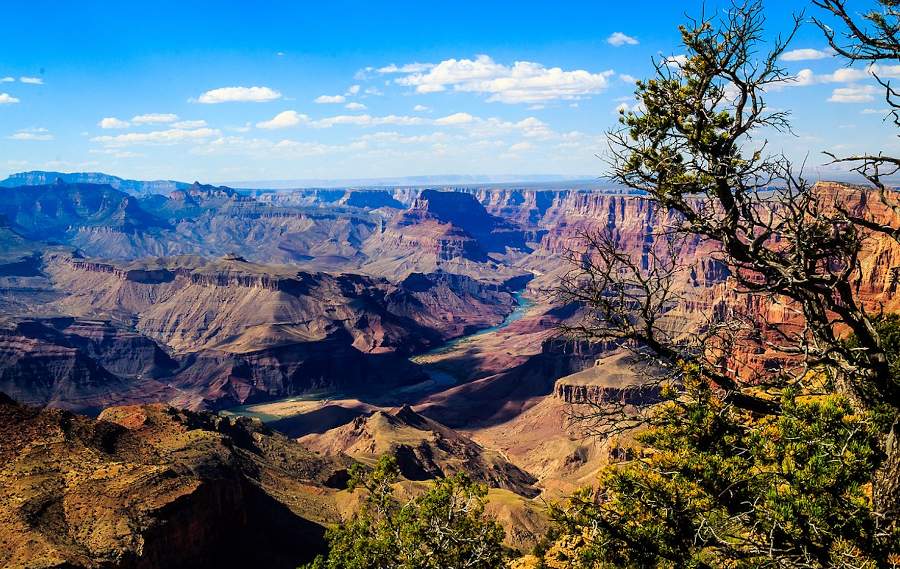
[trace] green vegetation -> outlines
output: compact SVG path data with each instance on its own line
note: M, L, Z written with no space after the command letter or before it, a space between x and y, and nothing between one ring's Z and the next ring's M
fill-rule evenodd
M878 429L869 416L856 413L846 399L836 395L805 399L788 390L783 394L780 415L758 418L725 403L692 374L686 390L658 407L638 438L645 451L642 458L606 469L597 491L582 490L552 512L556 525L543 558L547 567L588 568L609 567L883 567L896 544L878 535L867 486L882 457L878 447Z
M506 556L502 543L504 536L503 529L485 514L484 509L487 487L470 482L463 474L438 480L424 493L404 503L397 498L394 486L400 474L395 459L385 455L370 473L358 466L352 470L351 488L361 488L366 494L361 511L345 523L328 531L326 537L330 546L327 557L318 557L307 569L465 569L492 569L503 566Z

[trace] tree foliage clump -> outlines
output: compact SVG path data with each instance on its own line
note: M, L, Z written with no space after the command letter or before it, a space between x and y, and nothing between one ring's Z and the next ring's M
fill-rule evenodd
M727 404L704 383L691 375L683 394L657 406L638 438L647 451L644 457L605 469L597 491L583 490L552 510L556 524L551 543L543 555L547 568L658 567L882 567L893 549L887 540L879 538L868 492L872 473L879 463L878 428L871 418L857 413L845 399L837 395L808 399L786 390L781 401L781 413L756 420L747 413Z
M325 533L329 548L327 556L318 558L305 569L493 569L504 566L507 554L503 545L504 533L502 526L485 514L486 486L472 483L463 473L437 480L431 488L413 499L403 502L397 499L394 484L400 479L396 459L385 454L370 473L356 465L351 472L351 489L361 488L366 494L361 510L349 520Z

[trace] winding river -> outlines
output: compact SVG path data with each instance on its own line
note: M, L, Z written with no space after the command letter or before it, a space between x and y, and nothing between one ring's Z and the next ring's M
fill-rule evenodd
M449 388L457 383L457 379L451 374L429 365L427 361L429 357L446 354L463 349L475 338L502 330L524 317L534 304L532 300L524 295L524 290L513 293L517 305L501 323L449 341L429 351L411 357L410 361L421 366L430 379L417 384L398 388L375 401L367 398L369 402L381 405L398 405L404 403L412 403L429 394ZM270 401L231 408L221 412L226 415L232 415L254 417L266 422L284 419L286 415L266 412L266 410L286 406L296 407L299 413L303 413L304 403L312 404L342 399L347 396L341 393L331 391L327 392L313 392Z

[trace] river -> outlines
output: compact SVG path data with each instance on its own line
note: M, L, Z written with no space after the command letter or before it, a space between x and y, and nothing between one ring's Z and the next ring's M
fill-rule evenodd
M452 374L430 365L427 360L431 357L445 354L462 349L475 338L501 330L524 317L535 303L529 298L524 296L524 290L514 293L516 304L514 309L501 323L449 341L429 351L411 357L410 361L422 367L430 379L416 384L398 388L380 397L365 397L366 402L377 405L392 406L415 402L428 394L444 390L456 384L457 380ZM343 399L348 396L338 392L312 392L266 402L236 407L221 411L226 415L249 416L268 422L286 418L286 414L266 412L268 408L274 410L280 407L291 407L302 413L306 403L310 403L310 411L314 402L324 402Z

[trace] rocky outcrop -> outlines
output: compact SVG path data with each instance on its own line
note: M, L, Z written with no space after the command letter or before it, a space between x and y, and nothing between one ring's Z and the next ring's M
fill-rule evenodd
M347 463L318 457L295 443L252 422L184 412L161 406L111 408L95 421L59 410L22 407L0 395L0 517L0 565L5 567L166 568L235 568L261 565L278 568L293 568L322 549L323 525L339 519L328 488L346 481Z
M568 404L601 404L609 402L639 406L660 402L660 390L656 387L644 387L640 386L626 387L610 387L595 385L572 384L560 379L556 384L554 390L554 396Z
M306 435L300 439L303 444L325 453L344 453L357 458L371 460L387 452L396 457L401 474L409 480L427 480L464 472L477 482L485 483L491 487L506 489L527 497L537 496L538 492L534 487L535 478L507 461L501 454L484 448L465 436L417 413L407 405L392 412L377 411L370 416L362 416L341 427L319 434Z
M0 390L24 403L56 406L86 412L96 412L108 405L132 402L166 400L174 395L174 390L157 380L173 373L178 364L146 336L116 328L106 322L60 318L54 319L20 321L0 329Z
M501 286L484 284L462 275L419 275L399 284L361 275L296 272L289 267L265 267L234 258L215 263L181 266L179 258L146 267L118 266L58 256L47 267L58 286L70 294L60 305L66 312L77 314L110 313L135 322L139 331L183 353L213 348L233 352L247 352L288 343L319 341L340 328L351 335L354 347L365 352L380 353L391 352L410 353L476 328L498 324L515 304L509 291Z
M299 342L243 353L231 353L215 350L208 350L186 356L183 361L183 367L171 381L183 393L189 393L191 405L217 409L312 393L327 393L332 397L345 393L364 399L383 394L399 387L424 381L428 378L424 372L401 355L390 353L374 354L362 352L352 346L352 338L347 332L339 331L319 341Z

